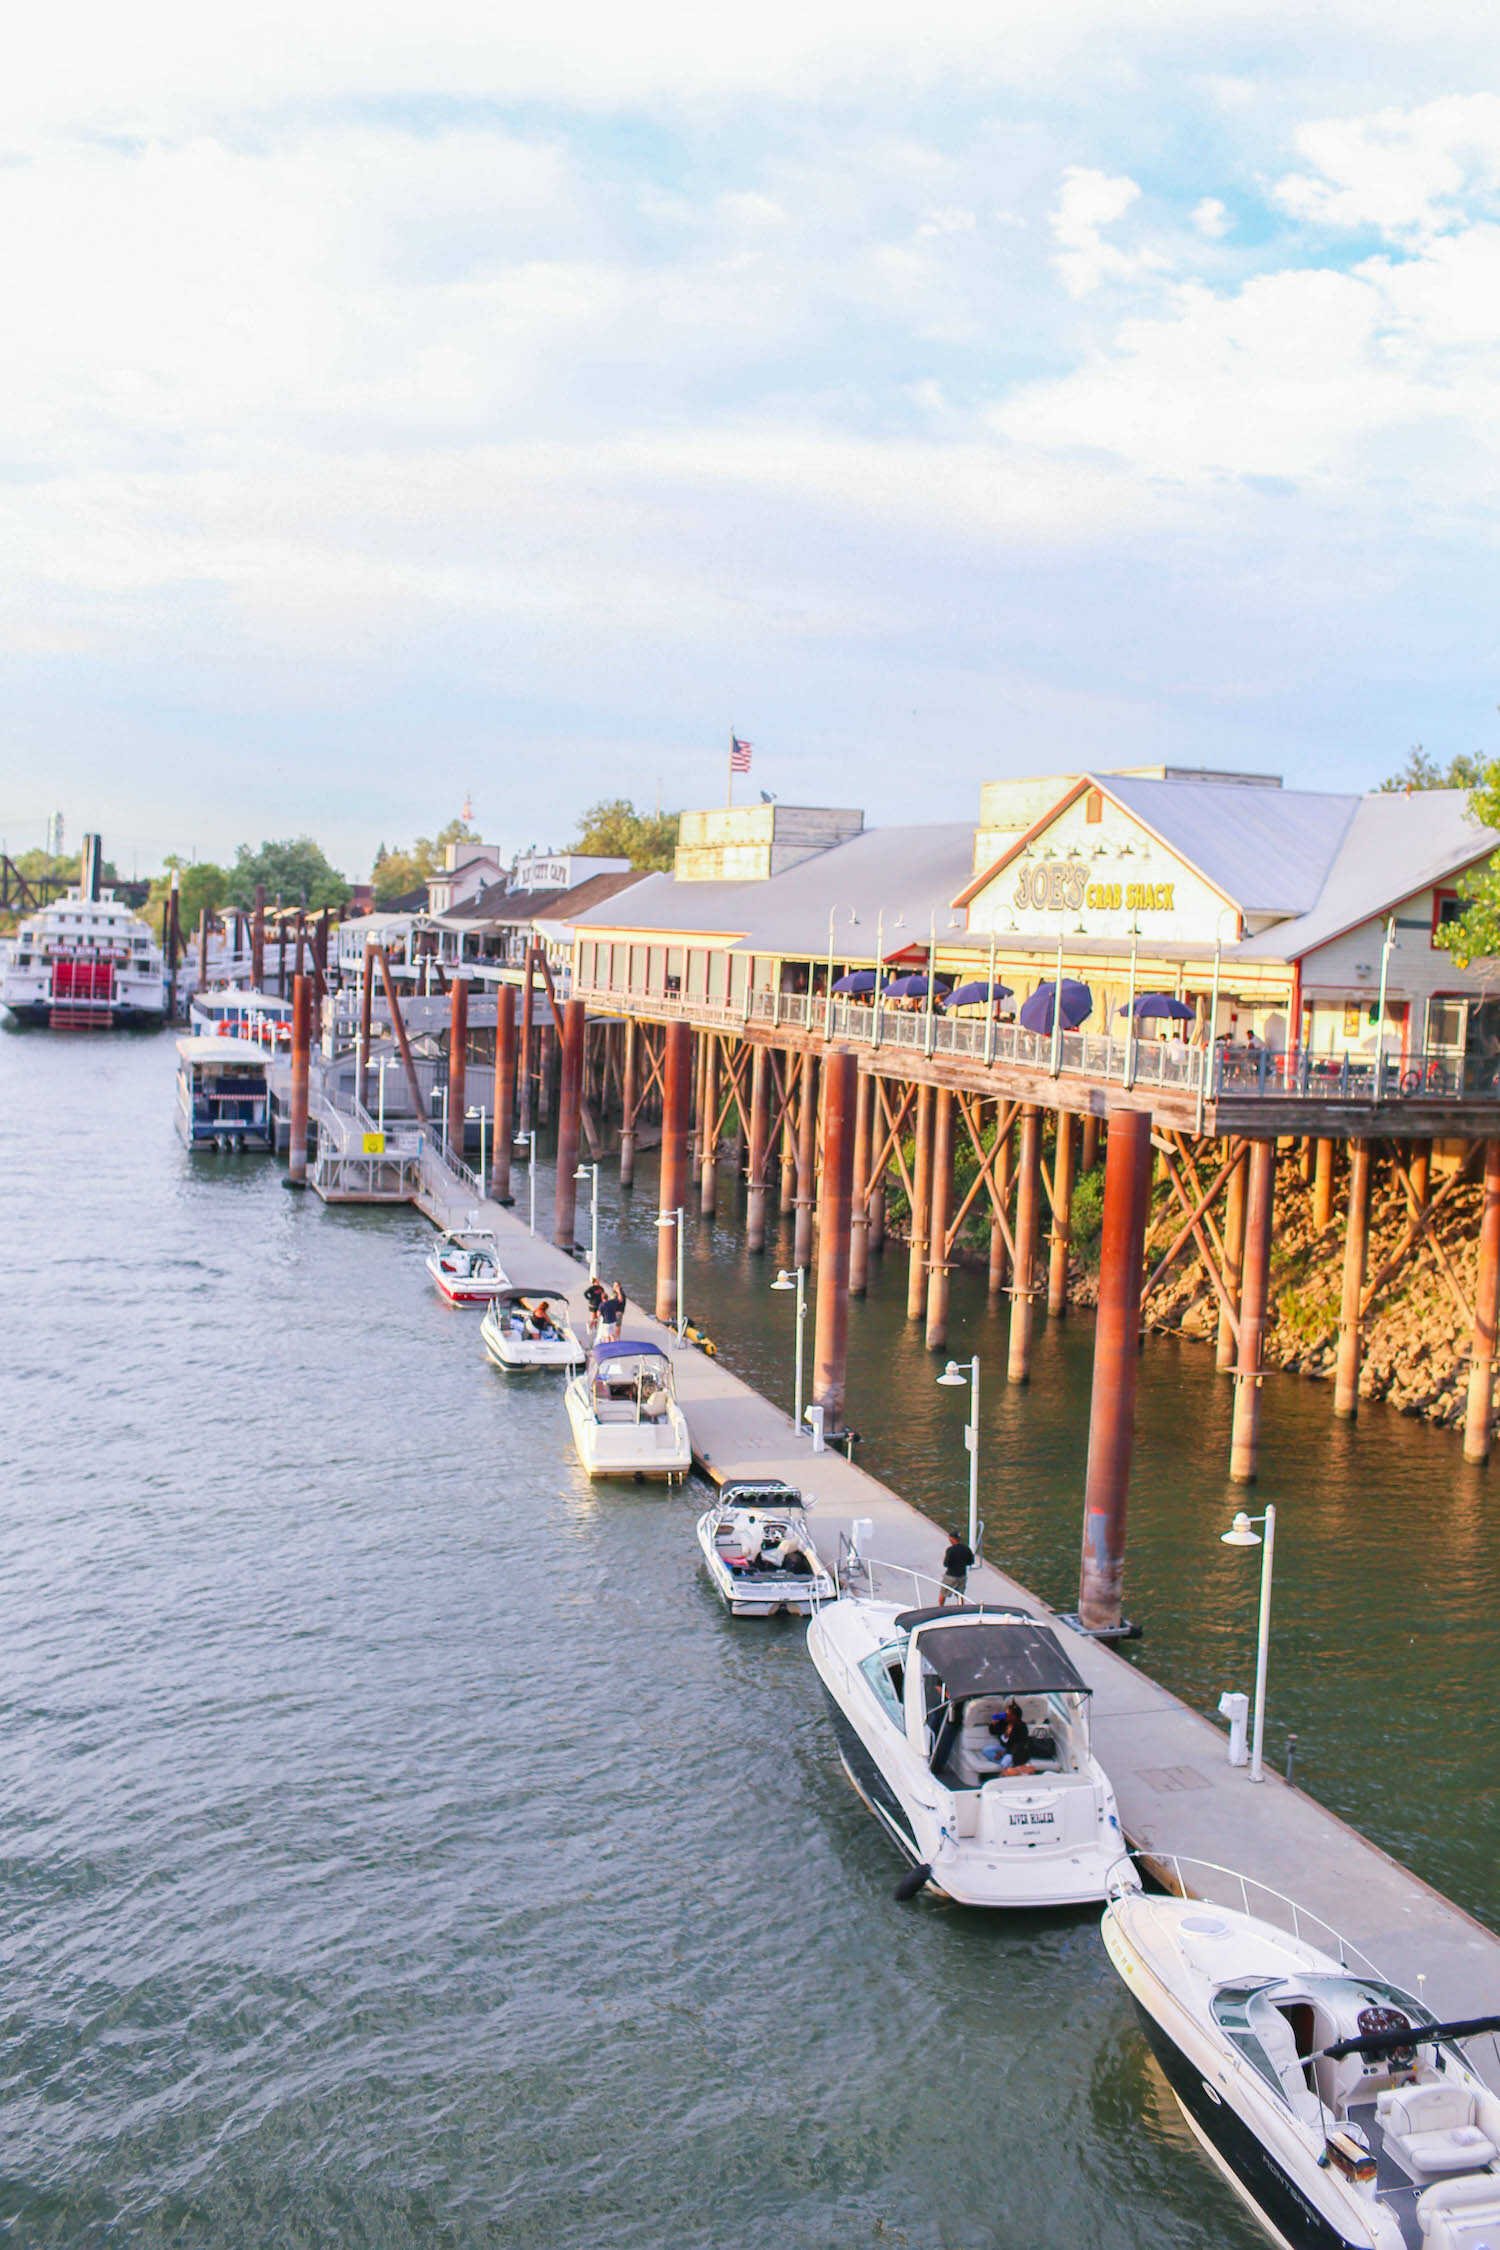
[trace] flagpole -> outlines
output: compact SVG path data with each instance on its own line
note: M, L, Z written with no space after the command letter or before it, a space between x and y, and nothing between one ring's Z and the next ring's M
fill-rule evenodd
M730 749L728 756L727 788L726 809L732 809L733 799L734 757L735 733L732 726Z

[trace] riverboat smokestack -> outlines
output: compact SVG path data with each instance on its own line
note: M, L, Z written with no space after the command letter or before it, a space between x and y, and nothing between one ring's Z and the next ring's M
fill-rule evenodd
M82 840L81 871L81 892L85 899L96 901L100 898L102 869L102 839L98 833L86 833Z

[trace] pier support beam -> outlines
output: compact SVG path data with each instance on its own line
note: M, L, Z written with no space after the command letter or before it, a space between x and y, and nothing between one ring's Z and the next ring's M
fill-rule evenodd
M718 1043L712 1031L703 1034L704 1048L702 1079L703 1104L698 1151L700 1174L700 1210L702 1216L712 1219L715 1213L716 1193L718 1078Z
M1079 1621L1089 1631L1117 1633L1123 1625L1122 1602L1129 1479L1133 1447L1145 1233L1150 1203L1152 1169L1151 1118L1147 1112L1120 1110L1110 1117L1105 1168L1098 1305L1096 1322L1078 1606Z
M795 1210L796 1190L796 1134L794 1081L800 1067L799 1058L790 1050L783 1050L783 1087L784 1095L780 1132L780 1166L779 1211L783 1218Z
M853 1198L849 1276L850 1296L864 1296L868 1283L870 1219L870 1181L871 1143L874 1088L869 1074L859 1074L856 1087L853 1167Z
M761 1254L765 1249L766 1232L767 1170L769 1154L770 1092L769 1052L764 1046L757 1046L752 1050L749 1137L747 1168L747 1247L751 1253Z
M490 1192L494 1200L506 1207L512 1203L511 1174L515 1120L517 1033L514 990L504 983L497 987L497 1011L493 1099L494 1116Z
M953 1176L953 1095L948 1088L937 1088L934 1109L925 1343L929 1350L938 1350L946 1345L950 1294L948 1248Z
M1249 1153L1243 1274L1239 1314L1240 1330L1231 1436L1230 1475L1233 1482L1252 1483L1257 1475L1261 1415L1263 1342L1269 1301L1269 1261L1274 1218L1275 1141L1252 1140Z
M988 1292L992 1305L1002 1296L1010 1277L1011 1261L1007 1238L998 1216L993 1214L990 1226L988 1265ZM1014 1128L1001 1134L994 1152L995 1199L1001 1211L1009 1212L1014 1182ZM1005 1115L1003 1104L997 1114L997 1120Z
M308 977L300 975L295 978L293 991L288 1170L286 1185L292 1188L304 1188L306 1184L311 1030L311 985Z
M1223 1242L1223 1280L1227 1304L1220 1302L1216 1344L1216 1369L1223 1372L1231 1372L1235 1366L1238 1348L1235 1329L1228 1309L1232 1307L1236 1319L1240 1313L1245 1233L1247 1162L1241 1160L1230 1175L1227 1185Z
M1094 1169L1099 1157L1100 1126L1098 1117L1091 1113L1082 1118L1080 1172L1085 1174Z
M1068 1267L1071 1243L1071 1199L1073 1180L1074 1120L1068 1112L1059 1111L1056 1116L1051 1233L1050 1241L1047 1310L1050 1317L1064 1317L1067 1309Z
M920 1319L925 1311L932 1167L933 1087L921 1084L916 1092L913 1172L909 1230L909 1250L907 1319Z
M633 1185L636 1143L638 1025L634 1018L626 1018L623 1026L621 1068L621 1100L622 1116L619 1158L619 1180L622 1188Z
M858 1068L855 1054L838 1048L825 1056L820 1221L819 1225L813 1391L813 1403L824 1409L826 1435L843 1430L847 1377L848 1295L853 1173L853 1146Z
M655 1317L664 1323L675 1325L678 1315L677 1293L678 1215L685 1203L688 1183L687 1145L691 1121L693 1066L691 1026L685 1021L674 1020L664 1026L664 1090L660 1160L660 1216L671 1223L659 1225Z
M256 991L264 990L265 960L265 910L266 896L264 883L255 885L251 937L251 984Z
M1008 1380L1020 1384L1029 1381L1034 1314L1034 1299L1039 1237L1041 1113L1037 1105L1027 1104L1021 1109L1015 1228L1015 1271L1013 1279L1008 1356ZM1148 1131L1146 1145L1148 1162L1151 1150Z
M553 1242L571 1251L576 1235L577 1181L575 1175L579 1164L586 1013L584 1000L571 998L563 1003L560 1042L560 1070Z
M376 946L368 941L364 945L360 994L360 1018L357 1097L361 1105L368 1109L368 1080L372 1042L374 983L376 968Z
M468 985L462 977L455 975L451 986L450 1005L451 1009L448 1066L448 1102L446 1120L449 1151L460 1164L464 1161L465 1121L467 1102L467 1055Z
M817 1155L818 1096L818 1066L813 1054L808 1050L802 1057L799 1087L794 1244L794 1266L806 1268L812 1264Z
M1315 1232L1322 1233L1332 1221L1333 1191L1334 1144L1330 1138L1320 1138L1316 1140L1314 1152L1312 1222Z
M1353 1418L1357 1413L1362 1347L1362 1304L1367 1258L1371 1155L1368 1142L1349 1142L1349 1173L1341 1306L1335 1380L1334 1413L1341 1419Z
M1485 1151L1471 1363L1467 1394L1464 1445L1464 1459L1473 1462L1487 1461L1491 1448L1493 1415L1492 1398L1497 1316L1500 1306L1500 1140L1490 1139L1485 1144Z

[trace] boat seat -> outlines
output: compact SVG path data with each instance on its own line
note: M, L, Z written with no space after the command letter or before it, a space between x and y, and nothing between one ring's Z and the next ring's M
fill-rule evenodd
M1318 2097L1308 2084L1291 2025L1278 2009L1271 2007L1255 2019L1255 2032L1276 2073L1279 2084L1295 2116L1309 2123L1321 2123L1323 2113Z
M1494 2161L1499 2150L1477 2122L1475 2096L1461 2085L1433 2082L1385 2091L1376 2097L1376 2115L1390 2151L1416 2174L1441 2174L1473 2171Z
M1474 2177L1448 2179L1429 2187L1417 2198L1416 2215L1424 2250L1494 2250L1500 2243L1500 2178L1485 2173Z

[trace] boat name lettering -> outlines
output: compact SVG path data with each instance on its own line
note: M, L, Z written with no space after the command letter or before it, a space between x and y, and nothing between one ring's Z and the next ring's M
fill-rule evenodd
M1055 1812L1049 1811L1011 1811L1008 1816L1008 1825L1013 1828L1032 1826L1055 1826Z

